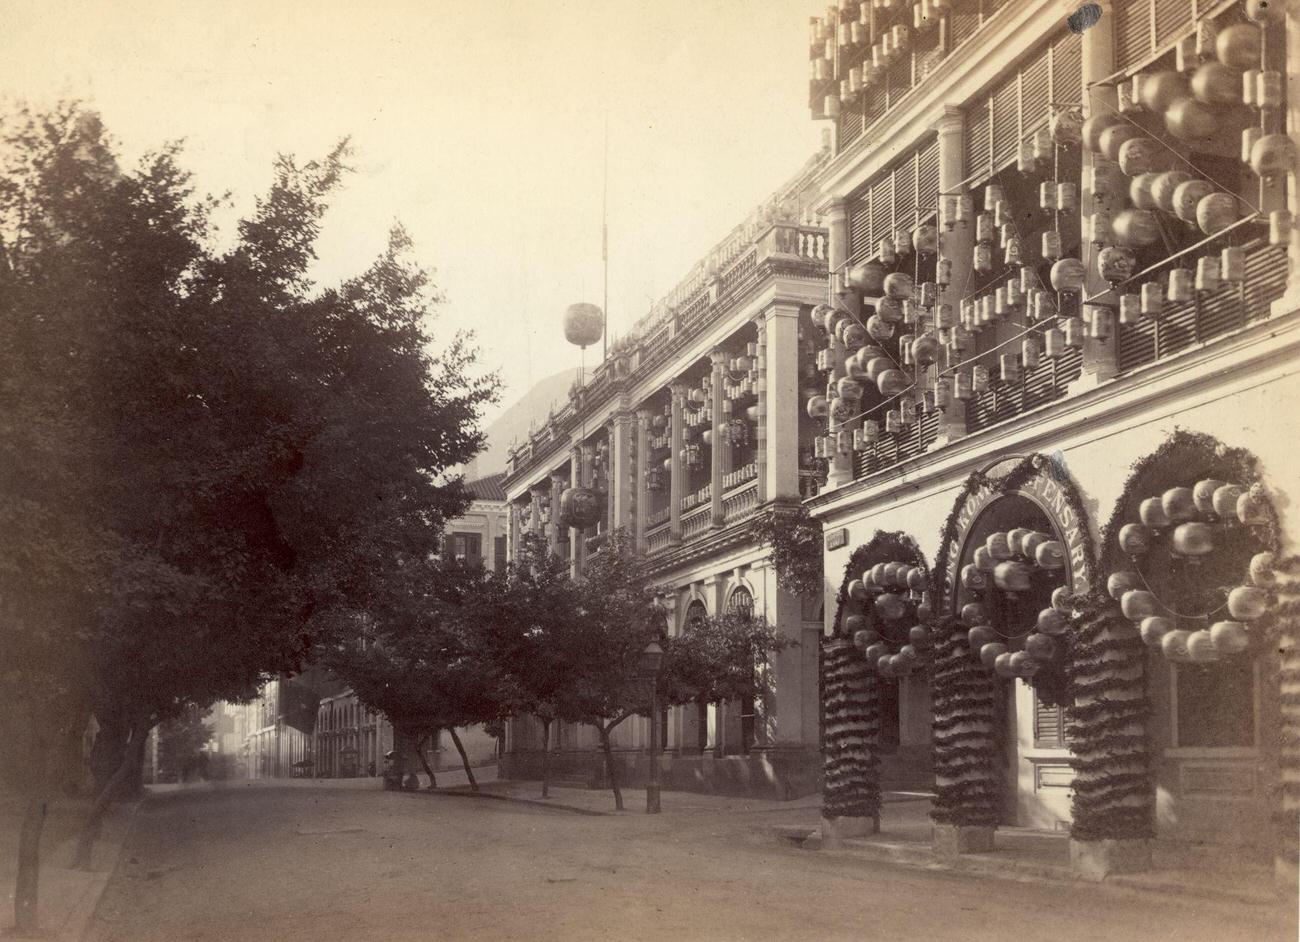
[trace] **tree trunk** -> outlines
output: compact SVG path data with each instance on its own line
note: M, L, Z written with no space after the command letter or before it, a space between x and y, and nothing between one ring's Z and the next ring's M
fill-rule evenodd
M619 787L612 751L610 736L611 726L596 724L599 733L606 766L606 770L614 797L616 810L624 810L624 806L621 791Z
M460 756L472 791L478 792L478 785L470 765L469 760L459 736L454 728L449 728L450 735Z
M19 934L34 934L38 928L38 898L40 843L47 811L47 802L41 797L31 797L27 802L21 828L18 849L18 869L15 884L15 927Z
M117 792L130 777L140 741L149 732L146 723L138 722L130 727L130 735L116 770L101 790L90 810L78 836L72 868L86 870L90 869L94 846L102 829L103 821Z
M545 798L549 797L549 748L551 720L543 718L542 770L541 768L542 782L541 798Z
M426 736L418 740L416 747L417 754L422 765L430 780L429 790L436 790L437 786L436 780L436 776L427 759L425 744L437 733L436 732L430 736Z

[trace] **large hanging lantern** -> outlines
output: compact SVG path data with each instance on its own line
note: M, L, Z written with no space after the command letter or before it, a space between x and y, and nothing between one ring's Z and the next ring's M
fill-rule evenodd
M1116 214L1112 224L1112 229L1115 240L1122 246L1139 247L1154 244L1160 237L1160 231L1157 219L1149 209L1128 209Z
M1129 176L1159 170L1164 164L1164 152L1155 141L1147 137L1135 137L1124 142L1119 149L1118 160L1122 171Z
M1178 217L1187 223L1197 223L1197 208L1201 200L1215 192L1215 187L1206 180L1193 179L1177 185L1173 195L1173 210Z
M1163 171L1156 175L1151 185L1151 196L1154 201L1156 208L1166 212L1174 212L1174 195L1178 186L1192 179L1191 174L1178 170Z
M886 296L899 301L911 299L914 285L912 277L902 272L893 272L885 277L883 285Z
M1063 258L1054 263L1051 269L1050 278L1053 288L1058 291L1069 292L1078 292L1082 290L1086 269L1082 261L1072 258Z
M598 523L601 517L604 501L595 490L585 487L572 487L565 490L561 496L559 524L566 528L586 529Z
M1102 151L1101 139L1104 132L1111 128L1123 125L1127 123L1120 116L1109 111L1105 111L1089 117L1080 127L1080 134L1084 147L1091 152L1098 153Z
M1197 224L1205 234L1212 235L1225 229L1240 218L1240 211L1237 197L1228 193L1212 193L1201 200L1197 207L1196 216Z
M602 337L604 325L604 316L600 307L589 303L574 303L567 308L563 320L564 333L567 341L582 348L595 343Z
M1104 280L1114 286L1132 277L1136 269L1136 256L1130 249L1120 246L1107 246L1097 253L1097 262L1098 272Z
M1189 96L1179 99L1173 103L1165 114L1165 125L1170 134L1183 140L1192 141L1203 141L1212 137L1219 129L1221 118L1215 109Z
M1100 134L1100 151L1108 160L1118 162L1120 150L1124 143L1135 138L1142 136L1142 131L1125 121L1107 128Z
M879 261L873 260L854 266L848 270L847 280L850 287L868 296L874 297L881 295L883 288L883 281L886 273L885 268Z
M1243 23L1227 27L1217 35L1215 53L1221 63L1238 71L1257 68L1260 63L1261 34L1258 27Z
M1168 70L1145 76L1139 86L1140 103L1151 112L1158 114L1164 114L1179 100L1188 95L1188 83L1186 78L1176 71Z
M883 396L889 397L898 395L911 386L911 380L903 371L896 369L889 369L880 374L877 380L878 389Z
M1250 152L1250 164L1253 171L1261 177L1271 177L1288 172L1295 163L1295 146L1289 134L1265 134L1252 144Z
M1220 62L1210 61L1199 66L1191 78L1191 90L1194 97L1201 102L1212 107L1220 107L1233 105L1240 101L1241 80L1238 72Z

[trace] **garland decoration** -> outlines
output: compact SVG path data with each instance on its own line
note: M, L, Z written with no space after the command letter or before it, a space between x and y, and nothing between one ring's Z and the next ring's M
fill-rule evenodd
M965 628L956 618L944 618L936 627L937 641L933 680L933 753L935 784L931 817L936 823L964 826L996 827L1000 816L1004 773L999 764L1003 722L1000 708L1000 683L969 655Z
M842 638L831 638L824 645L824 680L825 714L823 796L823 817L830 819L842 817L877 818L881 802L879 779L880 701L878 685L869 674L866 663L852 644Z
M824 575L822 531L821 522L812 516L803 504L775 506L768 513L758 515L751 524L751 537L760 544L771 546L771 557L780 587L797 597L816 598L822 596Z

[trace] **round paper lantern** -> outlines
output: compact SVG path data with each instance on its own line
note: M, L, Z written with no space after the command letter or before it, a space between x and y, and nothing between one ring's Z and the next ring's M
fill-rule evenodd
M1036 632L1029 635L1025 641L1025 651L1032 657L1040 661L1049 661L1054 657L1058 649L1057 643L1050 636Z
M1127 591L1138 589L1143 586L1143 581L1138 573L1131 571L1118 571L1110 575L1107 582L1107 593L1116 600L1120 600Z
M915 251L922 254L932 254L936 252L938 247L938 232L935 226L930 224L924 224L915 229L912 235L912 243Z
M1240 216L1238 199L1231 194L1219 192L1208 195L1198 203L1196 215L1197 224L1205 234L1212 235L1221 231L1237 221Z
M1110 128L1126 125L1124 119L1111 111L1104 111L1090 117L1081 124L1080 134L1084 147L1091 152L1098 153L1102 152L1101 139L1103 133Z
M561 496L560 513L560 526L585 529L596 524L601 518L604 501L594 490L584 487L573 487L564 491Z
M878 665L881 659L889 656L888 646L883 643L878 642L870 645L863 651L864 657L868 664L874 665Z
M1126 121L1106 128L1100 135L1100 151L1105 158L1111 161L1118 161L1119 153L1121 148L1125 142L1143 136L1142 131Z
M932 641L932 635L930 630L927 626L918 624L911 627L908 633L909 640L912 645L918 648L923 648L929 645Z
M1137 621L1157 613L1159 603L1157 597L1151 592L1139 589L1126 591L1120 598L1122 614L1131 620Z
M1152 189L1158 173L1148 172L1139 174L1132 179L1129 188L1129 199L1138 210L1148 210L1155 209L1157 205Z
M991 643L996 641L997 635L991 627L986 625L971 627L967 634L967 640L972 652L979 652L985 644Z
M1268 503L1262 492L1258 493L1253 487L1238 498L1236 513L1238 519L1242 524L1251 525L1261 525L1269 522L1270 517Z
M1221 63L1240 72L1250 69L1258 68L1260 64L1260 32L1257 26L1242 23L1229 26L1219 32L1215 44L1215 53Z
M984 606L978 602L969 602L962 606L959 617L962 622L971 628L987 621L987 613Z
M570 343L584 348L598 341L603 334L604 316L600 307L589 303L574 303L567 308L563 318L563 327L566 340Z
M1253 555L1249 565L1249 572L1252 583L1257 586L1268 587L1276 584L1276 574L1274 570L1275 556L1272 552L1263 552Z
M1097 253L1097 262L1098 272L1102 278L1112 285L1116 285L1131 278L1136 270L1136 255L1129 249L1122 246L1106 246Z
M1041 568L1054 570L1062 568L1065 563L1065 553L1064 546L1058 540L1047 540L1037 548L1035 555L1035 561Z
M1162 652L1168 660L1179 661L1188 659L1188 641L1191 633L1185 630L1177 629L1168 632L1164 635L1160 642Z
M885 295L896 300L906 300L911 298L914 286L912 277L902 272L893 272L885 276L883 286Z
M864 651L873 642L869 639L874 635L878 638L878 633L864 629L854 631L852 638L854 646Z
M1008 664L1008 668L1013 675L1020 677L1031 677L1041 669L1042 662L1026 651L1019 651L1011 654Z
M986 668L993 668L997 658L1007 654L1007 645L1003 643L994 641L983 645L979 650L979 658Z
M927 594L916 607L916 616L919 621L924 622L930 622L933 616L933 610Z
M1179 523L1194 519L1197 514L1197 510L1192 489L1187 487L1174 487L1166 490L1161 497L1161 504L1166 516L1174 523Z
M826 332L827 319L833 310L828 304L819 304L814 307L810 313L810 319L815 327Z
M1051 597L1051 606L1056 611L1068 614L1072 612L1072 606L1069 604L1070 590L1069 586L1062 585L1053 590Z
M1161 501L1157 498L1149 498L1142 501L1139 507L1139 517L1144 525L1153 529L1162 529L1169 526L1171 522L1165 513Z
M1268 592L1264 589L1254 586L1239 586L1229 592L1227 602L1228 611L1232 618L1242 621L1248 621L1258 618L1264 614L1268 606Z
M828 415L829 409L829 402L825 396L817 395L809 399L807 405L807 412L810 418L817 419L824 418Z
M926 574L924 570L918 567L911 567L906 574L906 583L908 588L912 591L917 592L921 592L925 590L928 584Z
M1232 106L1241 102L1241 82L1240 73L1220 62L1212 61L1205 63L1198 67L1191 79L1191 90L1194 97L1202 103L1214 107Z
M877 378L877 385L881 394L887 397L899 395L912 385L910 377L899 369L889 369L880 374Z
M1164 162L1164 152L1156 142L1150 138L1138 136L1125 141L1119 149L1118 160L1121 169L1126 175L1133 176L1159 169Z
M1141 104L1150 111L1162 115L1173 106L1175 102L1188 96L1188 81L1181 73L1171 70L1151 74L1144 75L1139 87L1139 99Z
M861 348L866 343L868 335L864 327L856 322L848 322L843 326L841 339L847 348L855 351Z
M1047 534L1039 532L1031 532L1020 539L1020 554L1030 559L1035 559L1038 548L1045 542L1049 541L1052 538Z
M1009 560L1013 554L1007 532L996 532L987 536L985 544L989 552L995 560Z
M1180 524L1174 529L1171 544L1173 552L1182 556L1197 557L1206 555L1214 550L1214 529L1208 524L1200 522L1189 522Z
M1218 488L1224 486L1225 482L1214 479L1206 479L1198 482L1193 488L1193 500L1198 512L1208 515L1214 513L1213 500L1213 495Z
M1165 122L1166 130L1175 137L1188 141L1203 141L1213 136L1219 128L1221 118L1216 109L1189 96L1181 98L1173 103L1165 113Z
M936 333L932 331L927 331L917 337L913 342L911 348L911 355L913 363L922 367L930 365L936 362L942 349L942 345Z
M963 567L961 573L961 582L964 587L973 591L980 591L987 588L989 582L987 573L971 562Z
M1073 144L1081 142L1083 123L1078 113L1071 109L1060 109L1053 113L1049 122L1049 129L1052 140L1058 144Z
M840 422L846 421L853 414L853 409L847 401L836 396L830 399L829 410L830 419Z
M846 588L847 593L850 598L859 601L863 601L869 598L870 593L862 580L858 579L854 579L849 582ZM862 617L854 615L849 617Z
M894 365L892 360L884 356L878 356L869 360L866 365L866 376L869 382L877 382L881 374L888 370L893 369Z
M1294 142L1288 135L1275 133L1262 136L1252 144L1250 152L1250 164L1253 171L1261 177L1271 177L1288 172L1294 164L1295 152Z
M996 564L996 562L989 552L986 546L977 546L972 554L972 562L981 570L987 573L991 574Z
M1162 639L1176 627L1174 620L1166 617L1153 615L1143 619L1140 625L1140 634L1144 643L1153 646L1161 643Z
M1150 549L1151 541L1151 535L1148 529L1142 524L1129 523L1122 526L1117 537L1121 550L1127 554L1133 556L1144 554Z
M1024 563L1017 560L1008 560L997 564L994 571L994 583L999 589L1009 592L1017 592L1026 591L1030 588L1031 580L1029 567Z
M874 340L882 342L891 338L895 331L893 325L887 322L878 314L873 314L868 319L865 326L870 337Z
M1023 541L1026 536L1030 535L1033 531L1028 528L1022 527L1017 527L1007 532L1006 536L1009 549L1012 555L1019 555L1023 553Z
M868 296L879 296L883 290L883 284L886 273L885 267L878 261L872 260L849 268L847 276L847 281L850 287Z
M1237 485L1231 484L1226 484L1215 490L1212 500L1213 512L1221 518L1235 518L1238 501L1241 495L1245 493L1245 489Z
M1058 291L1075 292L1081 291L1086 273L1086 268L1083 262L1074 258L1062 258L1055 262L1050 271L1050 280L1053 288Z
M1197 222L1197 209L1203 199L1215 192L1214 185L1204 180L1193 179L1178 185L1175 189L1173 197L1173 210L1178 217L1186 222L1193 223Z
M1172 214L1175 210L1175 195L1178 186L1193 179L1190 173L1178 170L1169 170L1157 174L1151 186L1151 195L1158 209Z
M1260 24L1265 24L1271 22L1279 22L1284 18L1285 8L1285 0L1246 0L1245 7L1245 15L1251 21Z
M840 398L844 400L856 402L862 398L863 392L863 384L859 381L853 378L847 376L838 380L837 387L837 391Z
M907 571L910 567L903 563L895 561L892 561L885 564L885 573L886 585L895 586L900 586L905 584Z
M1070 615L1054 607L1041 609L1037 617L1036 624L1037 631L1047 636L1061 636L1067 632L1070 624Z
M997 655L994 659L992 665L996 674L1000 677L1007 679L1017 676L1013 663L1011 653L1005 652Z
M1209 630L1209 635L1217 653L1230 655L1241 653L1249 646L1249 634L1246 626L1236 621L1222 621L1214 623Z
M894 668L893 655L883 655L877 661L877 670L883 676L892 676Z
M840 328L845 322L852 320L852 315L844 309L838 308L833 308L831 312L826 318L824 323L827 333L838 337Z
M1140 247L1154 244L1160 237L1160 231L1156 218L1150 210L1138 209L1126 209L1115 215L1112 224L1112 231L1117 243L1122 246Z
M874 605L876 613L886 620L896 620L903 617L907 612L908 606L907 601L897 594L885 593L876 598Z
M1187 640L1188 657L1195 662L1206 662L1218 660L1220 655L1214 643L1211 633L1207 630L1200 630L1191 633Z

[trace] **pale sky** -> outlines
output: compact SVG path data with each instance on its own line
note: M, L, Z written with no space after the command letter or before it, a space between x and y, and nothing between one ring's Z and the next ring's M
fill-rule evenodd
M817 148L822 127L807 112L807 21L826 6L816 0L309 0L0 0L0 95L41 106L71 96L99 110L129 160L168 139L185 139L185 159L202 191L233 193L240 212L268 185L276 152L318 157L345 134L353 137L356 171L325 222L317 276L325 283L360 272L381 249L393 221L404 223L447 300L435 330L476 329L485 366L502 369L507 388L489 419L538 379L578 363L578 351L563 342L560 314L574 300L601 301L600 221L603 123L609 121L610 322L615 334L624 330Z

